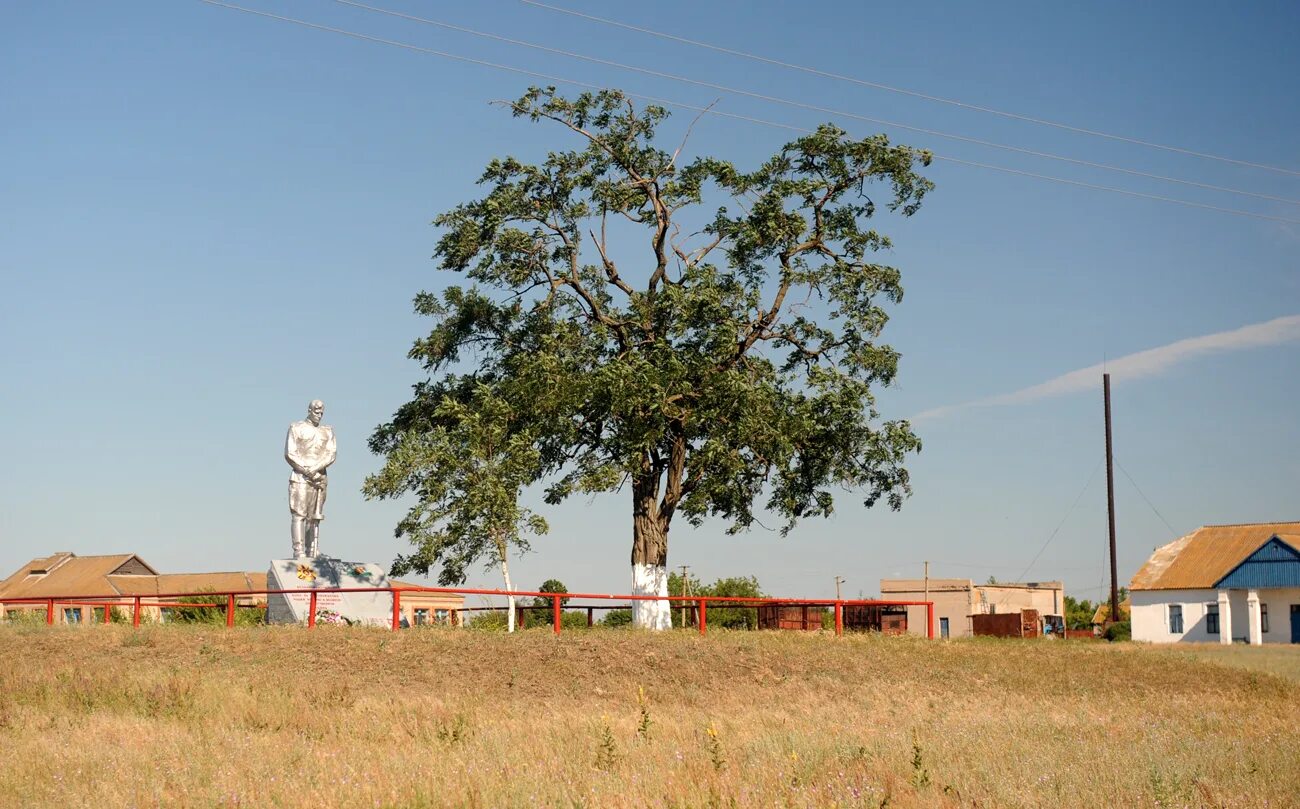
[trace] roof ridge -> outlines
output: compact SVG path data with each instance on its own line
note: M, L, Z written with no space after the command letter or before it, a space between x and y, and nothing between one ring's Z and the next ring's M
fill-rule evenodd
M69 558L84 559L98 559L122 557L134 557L138 554L132 553L99 554L81 555L71 552L67 552Z
M1256 522L1218 524L1207 524L1200 527L1202 528L1246 527L1251 526L1276 525L1291 524L1300 524L1300 519L1295 520L1281 520Z

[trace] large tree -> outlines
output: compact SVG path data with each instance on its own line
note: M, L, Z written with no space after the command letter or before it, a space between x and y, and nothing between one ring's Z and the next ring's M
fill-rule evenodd
M373 497L416 494L418 511L429 480L466 480L435 465L409 464L429 437L465 431L480 386L511 407L513 435L525 439L537 462L527 465L553 504L572 494L627 490L631 497L633 593L667 595L668 532L677 513L696 526L709 515L727 520L733 533L751 526L759 499L790 528L802 517L830 515L835 487L860 491L869 507L882 499L896 510L910 490L904 459L921 445L906 421L880 421L872 390L895 379L899 354L878 340L888 318L884 305L901 301L900 271L875 259L891 242L867 224L883 208L910 217L933 185L913 170L930 155L875 136L856 141L829 124L788 144L754 171L744 172L722 159L702 157L689 161L654 144L656 130L668 113L655 105L638 108L616 90L565 98L552 89L533 89L510 106L515 116L559 125L578 145L533 166L512 158L491 161L481 178L486 194L437 217L439 268L468 276L473 285L416 297L416 312L434 319L432 330L409 352L429 374L390 422L377 428L370 445L388 461L367 487ZM634 612L638 626L668 628L668 603L640 602ZM397 527L434 563L450 548L434 546L407 521ZM473 498L467 486L452 495Z

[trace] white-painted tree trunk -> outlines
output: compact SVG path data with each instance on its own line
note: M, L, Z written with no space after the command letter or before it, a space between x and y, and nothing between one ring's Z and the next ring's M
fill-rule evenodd
M500 564L503 575L505 587L506 591L513 591L508 565L507 554L504 547L498 547ZM514 595L507 596L508 607L507 612L507 629L508 633L513 633L516 627L515 620L516 604Z
M632 595L668 596L668 571L666 565L632 564ZM643 600L635 600L632 607L633 627L655 630L664 630L671 629L671 605L669 601Z

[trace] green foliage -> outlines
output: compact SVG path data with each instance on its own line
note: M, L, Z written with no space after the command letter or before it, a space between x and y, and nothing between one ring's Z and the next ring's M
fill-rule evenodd
M919 741L919 737L914 729L913 735L911 764L912 768L911 781L913 786L918 789L927 788L931 782L930 773L924 762L923 752Z
M1105 628L1104 635L1105 639L1112 642L1121 641L1131 641L1131 622L1127 621L1113 623Z
M1064 599L1065 612L1064 617L1068 629L1075 630L1091 629L1092 620L1097 607L1088 600L1079 600L1067 595Z
M755 577L739 577L721 578L708 585L703 585L693 575L684 581L680 574L674 572L669 575L669 594L675 596L683 594L683 583L687 584L689 594L697 596L724 596L760 598L766 596ZM708 611L708 626L712 628L753 629L757 627L757 607L721 607L710 604ZM672 617L673 626L678 627L682 625L682 602L674 602ZM694 605L686 602L688 622L694 626L695 618L691 609Z
M607 717L603 716L596 732L597 739L594 766L600 771L608 771L615 765L620 757L616 743Z
M45 623L46 619L46 613L44 608L36 609L19 608L11 605L6 611L5 618L6 623L32 625Z
M632 614L630 609L614 609L607 611L606 615L601 619L600 624L605 627L610 628L618 628L630 626L632 622Z
M170 623L226 625L226 596L213 593L205 590L189 596L172 599L172 603L196 606L168 607L163 608L163 621ZM264 623L264 611L260 609L236 607L234 617L236 626L252 626ZM115 608L110 615L110 621L117 622L119 617ZM129 621L129 615L122 615L123 621ZM202 606L208 604L216 604L216 607Z
M465 582L467 567L486 556L489 568L506 562L511 547L528 550L527 534L543 534L548 530L544 519L518 504L520 489L538 477L541 458L516 404L499 397L492 387L468 377L460 381L459 396L440 396L423 416L419 426L411 426L387 443L387 460L381 472L366 479L363 489L368 497L391 498L414 493L418 499L397 526L396 536L408 538L416 549L411 555L398 557L392 565L391 576L415 572L427 574L434 565L442 566L437 580L445 587Z
M665 565L668 528L678 512L694 525L712 515L728 521L733 532L749 528L760 495L789 531L800 518L832 514L836 489L860 490L868 507L883 499L896 510L911 490L903 460L921 446L907 421L879 421L873 389L894 382L899 354L879 339L892 305L903 298L898 269L875 261L890 239L866 225L882 208L910 217L933 185L912 168L930 163L929 153L891 144L883 135L854 140L830 124L792 142L751 172L710 156L688 161L653 144L667 111L653 105L638 110L617 90L566 97L535 87L510 106L514 116L556 124L578 142L578 149L553 152L538 166L508 157L491 161L480 179L484 194L435 218L442 231L435 253L440 269L463 274L471 284L417 295L414 309L434 324L409 352L429 375L369 443L386 463L364 486L369 498L416 498L397 531L417 547L394 570L441 568L440 582L463 581L465 566L489 550L492 536L515 543L545 528L516 504L522 486L545 482L547 502L556 503L575 493L610 492L629 481L634 517L633 563Z
M567 587L560 581L556 579L548 579L540 585L537 591L544 593L568 593ZM533 597L533 606L546 607L551 608L553 599L545 597ZM562 607L571 600L568 598L561 598L560 601Z
M543 628L553 630L553 614L551 609L548 605L545 609L535 609L530 611L527 625L528 629ZM587 616L585 610L581 611L562 611L561 616L561 630L582 630L587 628Z
M467 628L479 630L504 632L508 629L506 611L488 611L476 613L464 623Z

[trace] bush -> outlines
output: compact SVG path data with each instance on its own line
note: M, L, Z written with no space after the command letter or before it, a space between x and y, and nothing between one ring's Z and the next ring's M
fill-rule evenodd
M224 625L226 620L226 596L202 591L194 595L169 600L173 603L197 606L168 607L162 609L164 622L173 623ZM259 608L237 607L234 612L235 626L250 626L264 623L265 611ZM114 609L109 619L116 620L118 610ZM201 606L206 604L219 604L215 607Z
M46 614L44 609L32 609L20 608L11 606L6 610L5 621L9 623L26 624L35 624L39 623L43 624L46 620Z
M489 611L475 614L465 622L466 628L489 631L507 631L507 615L505 611Z
M521 625L523 614L527 613L526 629L534 629L543 628L549 630L553 629L553 607L548 604L540 608L521 608ZM587 629L587 619L586 610L580 611L561 611L561 629Z
M1127 621L1113 623L1106 627L1103 636L1107 641L1115 642L1120 641L1131 641L1131 622Z
M607 612L600 622L602 626L610 628L619 628L631 626L632 621L632 613L630 609L614 609Z

